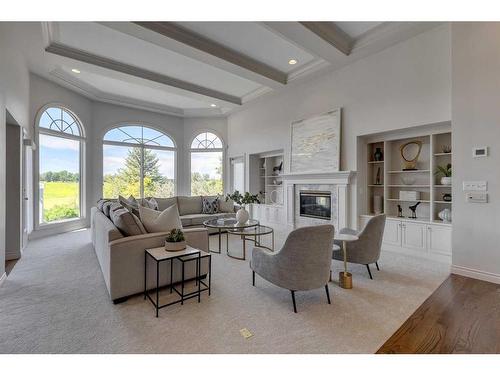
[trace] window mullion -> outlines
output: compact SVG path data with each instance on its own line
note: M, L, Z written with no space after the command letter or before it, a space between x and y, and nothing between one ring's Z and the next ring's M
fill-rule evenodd
M141 152L140 173L140 197L143 198L144 198L144 147L142 147L140 148Z

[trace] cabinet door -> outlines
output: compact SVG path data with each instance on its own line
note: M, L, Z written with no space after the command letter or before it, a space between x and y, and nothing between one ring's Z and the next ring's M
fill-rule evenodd
M427 246L430 252L442 254L447 255L451 255L452 231L450 227L443 226L437 225L427 225Z
M386 220L385 228L384 230L383 243L384 243L388 245L401 246L401 221L393 220Z
M422 251L426 251L426 225L422 224L407 222L403 222L402 225L403 231L402 242L402 246L416 250Z

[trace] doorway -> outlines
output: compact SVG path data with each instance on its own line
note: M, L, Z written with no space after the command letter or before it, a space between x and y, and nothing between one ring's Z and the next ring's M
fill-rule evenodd
M22 129L20 125L7 113L6 136L6 160L6 181L5 190L6 188L5 225L6 230L5 239L5 258L6 262L19 259L21 255L23 244L23 192L22 188L23 174L23 160Z

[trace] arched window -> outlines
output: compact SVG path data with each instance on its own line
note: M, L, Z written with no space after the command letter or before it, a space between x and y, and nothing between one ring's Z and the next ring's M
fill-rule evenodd
M38 131L39 191L38 195L39 203L39 224L46 224L66 220L80 218L82 214L82 168L84 133L82 125L78 118L66 108L55 106L50 106L43 111L38 121Z
M146 126L131 124L111 129L105 135L103 141L103 198L115 198L119 195L139 197L158 197L163 198L175 196L176 154L175 142L165 133Z
M220 138L216 135L210 132L204 132L197 135L192 141L190 150L191 170L191 195L215 195L223 193L223 144Z

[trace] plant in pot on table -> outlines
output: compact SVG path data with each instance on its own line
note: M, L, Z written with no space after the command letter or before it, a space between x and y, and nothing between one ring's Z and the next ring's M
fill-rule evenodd
M253 203L260 203L259 199L258 194L253 195L248 192L246 192L242 195L237 189L234 193L226 195L226 201L232 200L241 207L236 213L236 219L238 223L242 224L248 221L250 216L248 212L245 207L247 205Z
M180 251L185 249L186 247L186 243L183 231L180 229L172 229L165 239L165 250L168 251Z
M438 165L435 175L442 175L441 180L442 181L440 181L442 185L451 185L452 181L452 166L449 162L446 166L447 167L439 166Z

